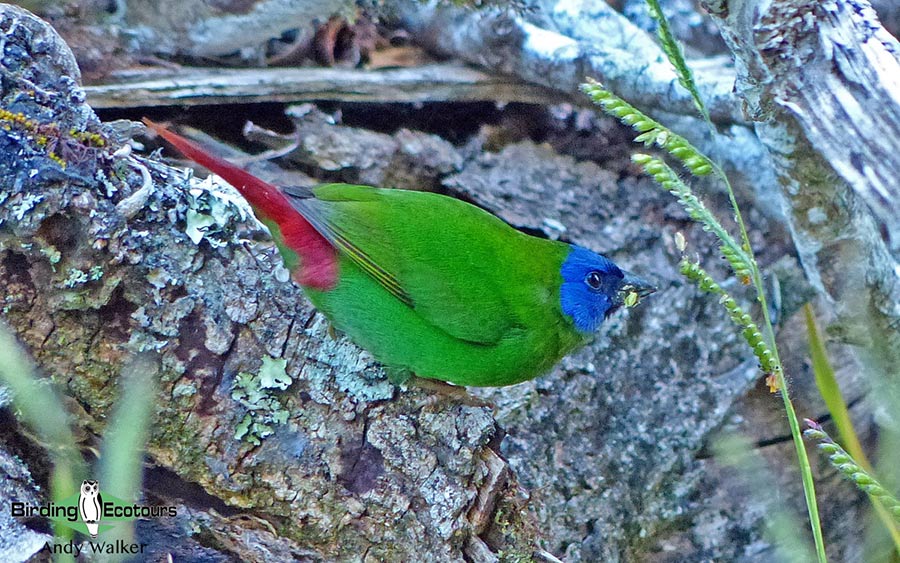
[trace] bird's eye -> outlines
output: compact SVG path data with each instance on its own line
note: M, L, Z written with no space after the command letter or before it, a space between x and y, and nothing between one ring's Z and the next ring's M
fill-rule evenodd
M591 289L596 290L600 290L602 283L602 278L600 273L596 271L592 271L585 277L585 282Z

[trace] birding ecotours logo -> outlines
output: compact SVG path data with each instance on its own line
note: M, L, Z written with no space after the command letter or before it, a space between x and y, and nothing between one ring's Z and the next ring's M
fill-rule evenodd
M101 490L98 480L84 480L75 494L59 501L51 501L40 504L33 504L17 501L10 502L10 516L26 519L45 518L54 523L64 525L89 537L93 540L120 522L168 517L176 517L178 508L172 505L152 506L125 501Z
M97 537L99 529L99 525L102 515L102 497L99 491L99 483L95 480L84 480L81 485L78 503L79 510L79 514L89 533L92 539Z

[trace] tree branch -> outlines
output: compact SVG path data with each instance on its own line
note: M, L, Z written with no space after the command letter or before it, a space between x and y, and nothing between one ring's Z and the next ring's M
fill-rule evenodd
M737 88L758 124L755 129L771 153L789 209L793 237L809 279L834 307L840 327L832 327L843 339L865 345L877 355L879 369L888 371L895 390L900 359L900 270L891 250L897 251L900 243L900 186L895 179L900 168L900 69L898 42L882 29L866 1L842 0L803 5L787 0L764 3L753 0L730 2L728 12L716 12L717 5L707 2L737 60L739 77ZM900 404L900 397L893 397L894 405Z
M322 100L351 102L414 103L422 102L491 101L537 103L557 103L566 99L563 95L552 90L499 75L490 76L478 70L457 64L435 64L427 66L370 71L361 69L323 68L219 69L184 67L170 76L157 76L85 86L89 103L95 108L132 108L171 105L212 105L228 103L288 102Z

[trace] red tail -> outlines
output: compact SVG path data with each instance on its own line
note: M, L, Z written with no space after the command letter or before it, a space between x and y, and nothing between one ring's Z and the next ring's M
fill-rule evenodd
M277 224L286 245L300 256L301 265L299 272L294 272L294 279L302 285L326 291L335 285L338 271L336 250L292 205L276 186L263 181L242 169L205 151L196 144L145 118L143 122L173 145L185 156L220 176L237 189L252 206L261 220L269 219Z

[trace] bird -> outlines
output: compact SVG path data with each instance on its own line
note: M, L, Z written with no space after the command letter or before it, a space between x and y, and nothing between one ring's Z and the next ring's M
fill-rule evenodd
M651 283L618 267L613 261L582 246L536 237L519 231L483 209L458 199L437 193L332 183L310 187L277 187L212 154L195 143L145 118L144 123L187 157L223 178L240 192L269 231L293 280L301 286L309 300L337 329L383 364L394 384L414 378L466 387L502 387L533 379L551 370L564 356L589 342L602 321L624 306L630 307L656 290Z
M78 505L81 518L87 528L92 539L97 537L99 529L99 522L102 516L102 497L99 491L99 485L97 480L85 480L81 483Z

